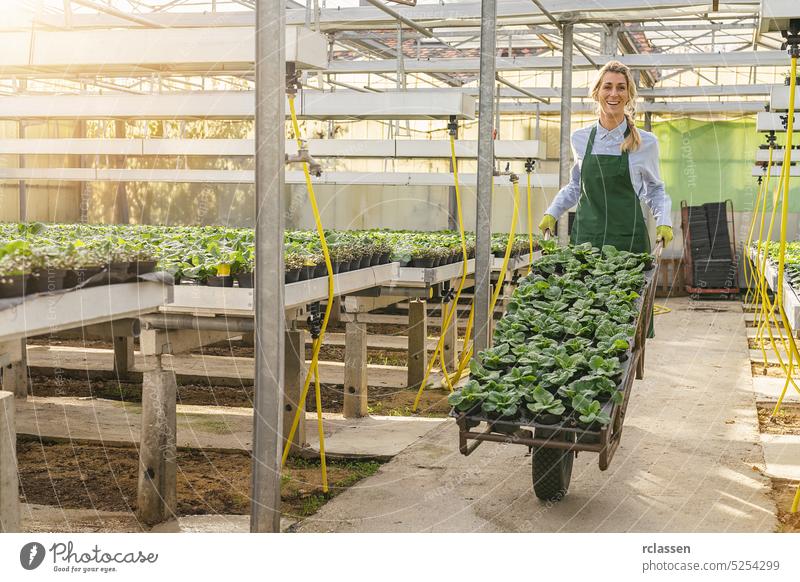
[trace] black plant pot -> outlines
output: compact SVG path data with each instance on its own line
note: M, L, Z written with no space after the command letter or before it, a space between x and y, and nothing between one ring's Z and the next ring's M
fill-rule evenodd
M301 268L296 268L298 269L293 269L285 271L285 283L289 284L290 283L294 283L299 280Z
M107 283L102 277L98 277L93 281L88 281L103 271L103 267L95 266L76 269L70 269L65 272L63 287L66 289L70 289L86 282L84 287L91 287Z
M217 287L232 288L234 285L234 278L230 276L209 276L206 280L206 285L212 287Z
M541 413L534 416L534 421L539 424L546 425L553 425L557 424L562 420L562 416L548 413Z
M132 276L137 277L145 274L154 272L156 268L157 262L155 261L136 261L130 263L129 271Z
M42 293L58 291L65 288L64 280L68 270L62 269L43 269L29 275L26 285L26 294Z
M298 281L302 281L307 280L313 277L315 266L304 266L300 269L300 273Z
M380 254L380 264L386 264L390 262L391 256L391 252L384 252Z
M359 266L358 268L362 269L367 268L370 266L372 259L372 254L367 254L369 255L363 255L360 260Z
M26 291L26 282L28 278L28 275L16 275L12 276L4 276L0 277L0 299L14 298L24 296Z
M130 262L113 262L108 265L106 269L107 270L108 282L110 284L117 284L126 283L135 278L135 276L130 276Z
M239 287L242 288L254 288L254 272L248 272L238 273L235 277Z
M382 254L378 253L374 253L371 255L370 266L375 266L381 263L382 258Z
M351 261L341 261L338 265L338 271L335 265L334 269L334 273L343 273L347 272L351 270Z
M319 264L314 267L313 274L310 278L317 278L322 277L327 275L327 267L324 262ZM334 265L335 267L335 262Z
M434 258L414 258L411 262L411 267L424 268L434 268Z

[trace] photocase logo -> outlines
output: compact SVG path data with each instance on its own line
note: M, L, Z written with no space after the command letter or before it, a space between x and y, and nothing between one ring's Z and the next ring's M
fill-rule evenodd
M23 546L20 552L20 562L23 568L27 570L33 570L40 566L45 557L45 549L43 545L37 542L30 542Z

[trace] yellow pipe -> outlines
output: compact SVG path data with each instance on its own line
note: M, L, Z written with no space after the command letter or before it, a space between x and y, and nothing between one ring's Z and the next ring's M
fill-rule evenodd
M490 304L490 318L494 316L494 312L508 266L515 236L519 204L519 190L518 183L513 182L514 200L511 225L503 262L496 286ZM458 381L473 353L473 346L470 346L460 363L455 381Z
M333 269L321 219L307 162L302 164L305 180L320 242L328 274L328 298L319 337L313 341L311 364L305 378L303 389L282 456L282 467L287 460L293 439L300 421L301 413L304 409L303 403L305 402L310 385L312 374L317 374L319 354L329 320L335 294ZM324 436L320 420L319 427L320 451L324 491L328 490L325 452L324 447ZM290 94L288 100L293 129L297 140L301 141L300 131L295 110L294 95ZM318 395L317 401L318 415L321 415L321 403Z
M531 172L526 172L527 188L527 224L529 244L529 254L531 258L529 262L528 269L525 275L529 275L532 269L533 240L532 211L531 181Z
M426 386L434 364L438 356L443 367L444 377L448 377L444 363L443 351L444 339L457 307L467 276L468 264L468 257L462 211L460 190L458 176L458 168L455 150L455 138L451 133L450 137L451 155L454 179L460 239L462 250L462 273L458 288L451 305L447 305L442 315L442 324L440 328L440 336L433 354L428 363L425 374L419 388L412 407L412 411L416 412L423 392ZM450 390L454 389L451 384Z
M782 191L781 210L781 224L778 263L778 275L776 297L776 301L785 330L790 330L789 322L783 304L783 289L785 264L786 234L788 218L790 175L788 169L791 164L792 146L793 138L795 97L797 64L797 57L793 56L791 60L789 109L787 119L787 133L783 166L783 180L779 187ZM790 365L795 358L800 359L800 355L793 334L787 334L790 351ZM789 376L774 410L773 415L779 410L788 387L791 376Z

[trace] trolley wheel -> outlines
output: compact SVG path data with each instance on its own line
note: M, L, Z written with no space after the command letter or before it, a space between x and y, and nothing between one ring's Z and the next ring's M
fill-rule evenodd
M546 501L559 501L567 494L570 483L575 453L571 450L539 447L534 449L532 456L532 476L534 492L539 499ZM575 443L575 433L567 432L553 435L553 431L542 429L536 429L536 438L547 438L571 443Z

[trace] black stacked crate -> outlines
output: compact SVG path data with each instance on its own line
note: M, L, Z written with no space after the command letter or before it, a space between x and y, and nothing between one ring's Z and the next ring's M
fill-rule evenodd
M731 249L726 203L722 202L688 207L688 212L693 272L693 286L698 288L715 289L724 289L737 287L737 265Z
M731 245L729 234L726 207L726 203L707 203L702 206L705 208L708 228L708 234L711 245L711 258L732 260Z

